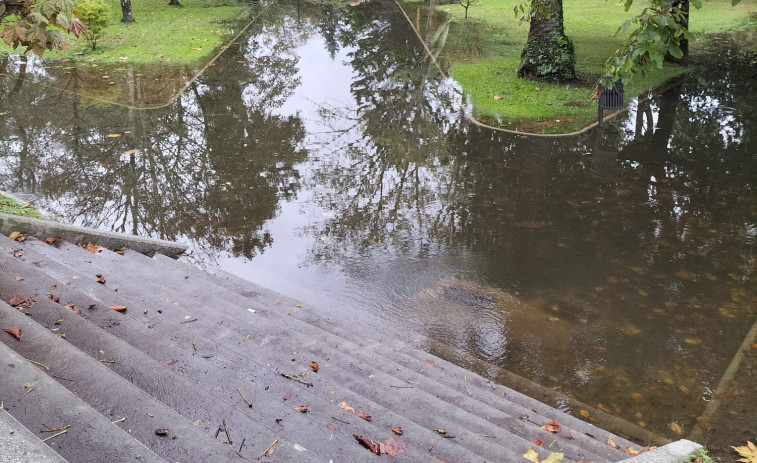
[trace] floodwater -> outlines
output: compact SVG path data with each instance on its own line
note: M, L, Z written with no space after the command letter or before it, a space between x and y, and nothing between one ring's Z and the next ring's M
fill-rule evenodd
M757 94L754 60L723 38L707 67L629 104L629 110L599 129L568 137L537 137L493 131L470 124L461 110L464 99L454 81L442 78L393 2L370 2L352 6L298 4L272 6L205 72L192 81L197 69L101 68L88 63L55 67L14 56L0 58L0 189L30 195L45 212L61 221L193 244L189 260L208 268L228 271L322 308L329 316L400 338L468 367L472 357L492 365L477 372L497 380L505 369L587 404L589 416L599 409L671 439L689 434L757 316L756 266L757 236L757 113L752 106ZM730 395L751 386L733 384Z

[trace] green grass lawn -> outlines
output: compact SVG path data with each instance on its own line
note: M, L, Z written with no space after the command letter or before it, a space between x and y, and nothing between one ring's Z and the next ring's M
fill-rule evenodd
M464 20L464 9L459 5L443 5L437 8L446 12L452 20L441 59L448 67L449 73L462 87L477 119L506 128L540 132L567 133L584 127L596 119L596 101L589 99L594 93L594 85L602 72L604 61L621 45L621 37L612 37L621 23L633 15L624 11L622 2L610 0L571 0L565 2L565 32L574 41L579 78L576 82L564 85L530 81L516 78L521 52L526 41L529 25L519 23L512 10L515 0L480 0L469 8L469 19ZM702 10L691 9L691 30L698 34L757 29L757 2L743 1L735 7L731 7L731 0L705 0ZM681 66L667 65L662 69L653 69L644 77L636 78L625 86L626 100L687 70ZM408 1L402 6L413 19L419 7L423 18L419 23L424 27L427 2ZM707 38L701 34L699 40L691 45L692 59ZM637 0L636 7L643 8L645 1Z
M46 52L45 57L51 59L70 59L103 63L132 63L137 64L161 62L178 65L203 63L230 35L231 31L238 28L241 23L249 17L249 7L232 0L181 0L181 7L168 6L168 0L132 0L132 7L135 23L122 24L120 2L107 0L111 13L110 25L106 28L103 37L98 40L96 50L92 52L84 39L71 37L72 43L66 52ZM0 53L11 51L0 40Z
M4 195L0 194L0 212L21 216L37 218L44 218L30 205L24 205Z

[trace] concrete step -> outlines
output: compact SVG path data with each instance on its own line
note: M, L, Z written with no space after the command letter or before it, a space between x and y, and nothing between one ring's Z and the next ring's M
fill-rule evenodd
M38 437L22 425L3 409L0 409L0 450L0 463L66 463L64 459L48 446ZM0 352L0 356L4 358L10 358L10 353L4 354ZM4 345L0 345L0 350L3 351L6 349Z
M285 311L297 305L276 295L276 301L261 288L234 283L209 276L181 263L126 254L127 259L111 253L96 256L77 249L56 249L38 242L30 244L38 250L57 256L58 260L84 272L66 283L82 286L82 290L100 293L100 297L124 300L126 295L152 288L153 292L175 294L162 316L153 318L151 322L162 323L155 330L167 328L171 338L188 348L188 330L177 333L170 325L181 325L181 315L211 306L234 327L220 332L202 316L191 328L214 331L213 339L245 339L251 318L266 337L254 340L258 346L285 352L304 352L346 367L323 370L318 376L321 384L326 381L337 387L348 384L357 403L367 403L379 409L386 407L400 411L402 420L412 419L427 432L436 423L446 423L447 428L457 425L462 431L451 447L458 446L487 455L508 454L517 460L533 439L546 440L545 433L537 428L556 417L564 427L564 434L571 433L576 442L564 442L567 452L575 454L574 459L620 459L625 455L607 446L600 431L581 421L547 408L540 414L531 410L537 403L436 358L437 367L431 368L424 362L431 357L395 340L389 348L386 342L366 341L365 336L350 342L332 331L354 337L361 336L354 331L336 327L332 321L326 323L304 310L287 317ZM107 267L109 274L116 275L119 269L126 271L127 278L116 281L120 288L117 293L94 283L94 276L82 277L97 270L105 274L105 260L114 267ZM408 387L396 388L392 394L376 394L377 387L390 388L392 383L413 384L411 395ZM275 365L287 361L280 356L257 358L258 363L268 361ZM458 384L453 388L448 387L450 371L459 370ZM222 357L215 353L212 362L232 362L232 358ZM257 314L249 314L241 304L258 307ZM414 399L413 406L403 408L404 396ZM144 268L137 282L127 277ZM434 448L441 451L453 440L446 440ZM612 436L619 445L634 445ZM226 343L228 351L240 350L231 343ZM208 294L223 295L223 299L208 298ZM495 435L495 439L481 437L476 434ZM295 325L296 330L282 329L286 325ZM370 374L358 369L369 366ZM200 285L195 281L201 281L204 290L196 290ZM597 440L586 436L586 432L595 435ZM76 258L64 253L77 252ZM115 280L108 278L107 287ZM301 336L297 341L286 339ZM136 285L135 291L125 291ZM404 364L395 361L399 356ZM419 396L418 390L427 393ZM174 317L165 316L170 311ZM354 363L358 368L348 368Z

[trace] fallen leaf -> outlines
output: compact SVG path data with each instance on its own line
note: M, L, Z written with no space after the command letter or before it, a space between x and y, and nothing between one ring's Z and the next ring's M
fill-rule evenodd
M389 437L388 439L379 443L380 448L380 452L388 455L391 457L395 456L404 452L408 445L401 442L393 437Z
M12 256L15 257L19 258L23 255L23 251L22 249L18 249L11 252Z
M118 312L124 312L127 310L127 306L107 306L111 309Z
M105 284L106 282L105 278L101 275L103 274L96 274L97 279L97 283L101 284Z
M538 446L543 448L544 446L542 441L538 440L533 440L532 443Z
M553 323L558 322L559 322L560 319L558 317L550 316L549 318L548 316L548 321Z
M81 310L77 308L74 304L68 304L64 305L64 309L65 308L71 312L77 315L81 315Z
M623 333L629 336L632 336L640 334L642 332L633 324L629 323L622 329Z
M44 242L49 245L52 245L56 247L60 247L60 244L62 240L62 237L53 237L51 236L44 239Z
M572 433L568 433L566 436L567 439L570 440L574 440L574 436L573 438Z
M680 425L675 422L671 422L669 426L670 428L675 434L680 435L683 433L683 429Z
M559 433L561 427L559 423L555 420L552 420L552 421L541 427L540 429L554 434Z
M20 328L15 328L13 329L4 329L5 332L8 333L14 337L18 340L20 340L22 335L21 336L21 332Z
M630 395L633 399L635 402L639 403L644 401L644 396L641 394L637 392L632 392Z
M11 239L20 243L20 242L24 242L28 234L15 231L16 232L12 232L7 236Z
M358 409L355 413L355 415L367 421L372 421L372 417L359 410Z
M333 431L337 431L339 428L339 426L335 423L331 422L327 424L326 427Z
M430 359L426 360L425 359L425 363L431 367L434 367L435 365L435 364L434 360Z
M283 397L283 401L284 399L285 401L290 399L291 397L291 391L290 393L289 391L285 393Z
M16 281L22 281L25 279L22 277L19 276L15 277Z
M738 461L746 463L757 463L757 446L749 440L746 446L739 446L741 447L731 446L742 458L738 459Z
M616 449L620 450L620 446L615 443L609 436L606 443L608 443L606 444Z
M120 155L125 156L129 156L133 154L139 153L141 151L138 149L131 149L126 151L125 151Z
M106 138L117 138L121 136L120 134L111 133L106 135Z
M309 411L307 406L303 406L305 405L301 406L295 407L295 410L302 413L306 413Z
M564 455L563 453L559 452L552 452L541 463L560 463L563 461Z
M368 449L372 452L377 455L381 454L380 446L379 442L374 441L369 439L363 438L363 436L353 434L353 437L362 445Z
M310 364L310 368L312 371L317 373L319 369L319 366L317 362L313 361L311 361Z
M95 245L90 242L89 241L86 245L84 244L78 244L78 246L92 253L96 254L100 252L102 250Z
M354 414L355 413L355 409L349 406L348 406L346 402L341 402L337 405L341 408L349 412Z
M166 436L170 430L169 428L160 428L155 430L155 435L162 436Z
M530 461L534 463L540 463L538 458L538 454L536 451L529 447L529 448L523 455L523 457Z
M277 440L273 442L263 454L261 457L268 457L272 455L273 454L277 444L278 440Z
M392 430L395 434L400 435L402 435L404 431L402 427L400 426L395 426L397 427L393 427Z
M501 100L503 97L499 95L494 95L493 98L495 100Z
M702 339L696 338L685 338L685 342L688 344L695 345L702 343Z
M446 435L447 433L446 429L440 428L436 429L434 429L434 431L441 435Z
M590 416L590 413L586 410L583 409L579 412L582 417L587 418Z
M49 294L48 296L53 302L57 303L59 302L59 298L53 294Z

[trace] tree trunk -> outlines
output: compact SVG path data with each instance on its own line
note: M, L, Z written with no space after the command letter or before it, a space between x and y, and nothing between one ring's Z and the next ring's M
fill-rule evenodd
M575 54L572 41L564 34L563 15L563 0L553 0L547 3L551 12L549 18L538 15L531 19L528 38L521 57L521 65L518 71L518 77L556 81L567 81L575 78Z
M669 62L685 65L688 63L689 47L688 40L683 36L681 36L679 45L683 55L680 59L673 56L668 52L665 55L665 60ZM678 7L680 10L682 15L678 23L679 26L688 30L689 26L689 0L675 0L674 7Z
M132 12L131 0L121 0L122 17L121 22L124 23L131 23L135 22Z
M169 0L171 1L167 4L170 6L181 6L179 0Z

